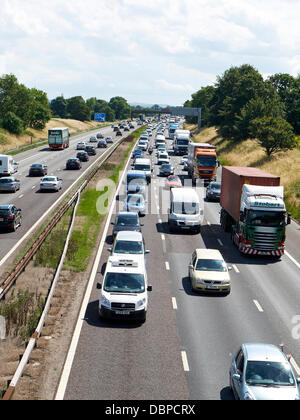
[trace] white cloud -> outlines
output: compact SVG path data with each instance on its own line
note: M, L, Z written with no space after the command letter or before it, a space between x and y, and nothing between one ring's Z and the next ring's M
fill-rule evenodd
M0 22L0 73L13 73L28 86L35 86L46 91L50 99L63 91L70 96L80 94L85 97L94 96L109 98L118 92L132 101L137 100L147 102L180 104L202 86L213 84L217 77L232 65L251 64L263 74L285 72L295 75L300 71L300 33L299 28L300 2L296 0L214 0L105 0L74 0L70 2L38 0L0 0L1 5Z

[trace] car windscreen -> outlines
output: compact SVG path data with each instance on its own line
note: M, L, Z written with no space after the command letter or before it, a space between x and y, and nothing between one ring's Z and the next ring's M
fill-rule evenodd
M32 163L31 168L39 168L39 169L43 167L43 165L39 164L33 164Z
M194 215L199 213L199 204L194 202L174 202L173 205L172 212L176 214L190 215Z
M113 251L114 253L123 254L143 254L143 243L140 241L131 241L121 240L117 240Z
M47 177L48 178L44 178L43 177L42 182L56 182L56 179L55 178Z
M135 164L135 169L138 170L151 171L151 169L150 165L144 164Z
M214 190L219 191L221 190L221 183L216 182L212 182L209 186L209 188Z
M5 184L14 182L14 180L13 179L1 178L0 177L0 182L1 184Z
M246 383L251 386L295 386L295 382L290 365L286 362L258 361L248 361L246 369Z
M132 176L127 176L127 184L132 185L145 185L146 183L146 177Z
M285 213L283 212L263 211L249 210L248 213L247 218L247 222L252 226L266 226L271 227L284 226L285 224Z
M106 275L104 282L104 291L108 292L129 293L143 293L145 290L145 282L143 274L125 273L110 273L109 271Z
M121 215L117 217L116 225L127 226L139 226L139 224L137 216Z
M202 167L216 167L216 157L211 157L199 156L198 154L197 159L197 166Z
M218 271L223 272L227 271L226 265L223 260L205 259L198 259L196 267L197 272L198 271Z

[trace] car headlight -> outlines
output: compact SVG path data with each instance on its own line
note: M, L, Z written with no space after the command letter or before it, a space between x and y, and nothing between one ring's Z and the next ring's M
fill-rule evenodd
M100 305L108 307L110 307L110 301L102 294L101 293L100 300Z
M200 279L198 279L197 281L196 279L196 284L204 284L204 281Z
M146 298L142 298L144 299L139 300L136 305L137 308L139 308L145 305L146 301Z

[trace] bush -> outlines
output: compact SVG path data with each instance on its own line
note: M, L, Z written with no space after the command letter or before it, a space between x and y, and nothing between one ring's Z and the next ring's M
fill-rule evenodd
M13 113L13 112L9 111L4 115L2 122L2 125L4 129L5 129L11 133L16 134L20 134L22 133L24 129L24 125L23 120Z

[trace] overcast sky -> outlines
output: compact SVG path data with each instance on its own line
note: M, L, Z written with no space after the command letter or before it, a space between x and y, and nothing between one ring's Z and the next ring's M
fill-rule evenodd
M80 95L85 99L92 97L108 100L115 96L123 96L129 103L138 102L153 104L181 105L203 86L216 83L216 79L232 66L239 66L246 63L255 67L264 77L277 73L288 73L294 76L300 73L300 0L74 0L70 1L56 0L0 0L0 76L11 73L17 76L20 83L45 91L50 99L63 94L65 98Z

